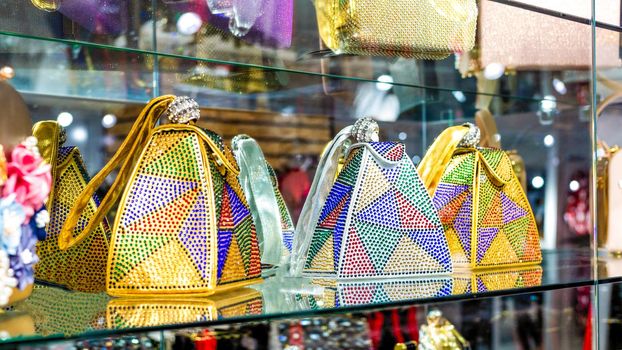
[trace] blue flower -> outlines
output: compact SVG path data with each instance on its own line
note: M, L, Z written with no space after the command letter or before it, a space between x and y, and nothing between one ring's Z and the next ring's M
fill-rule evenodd
M34 283L34 264L38 263L38 258L35 253L35 247L38 239L31 229L29 225L21 225L21 240L15 255L9 255L10 264L9 265L13 272L14 276L17 280L19 289L23 289L28 285Z
M11 195L0 199L0 247L6 251L10 255L16 254L22 235L22 226L25 220L26 215L23 207L15 201L15 196Z

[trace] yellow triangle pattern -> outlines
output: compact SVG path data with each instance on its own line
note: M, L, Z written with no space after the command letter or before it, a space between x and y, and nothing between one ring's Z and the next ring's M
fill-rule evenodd
M492 291L505 289L512 288L516 287L517 282L520 275L517 271L506 271L502 273L490 273L478 275L478 276L486 287L488 291Z
M185 285L190 286L205 286L205 282L194 265L184 247L176 240L171 240L164 246L156 251L129 271L117 285L121 288L132 286L143 286L146 288L179 287L179 281L186 281ZM171 257L177 257L177 259L171 259Z
M333 263L334 256L333 254L334 250L334 246L332 237L329 237L317 253L312 261L310 269L314 271L327 271L331 272L334 271L334 261Z
M393 253L386 264L383 272L386 274L402 273L410 272L415 273L422 270L434 272L437 271L444 271L444 267L433 257L411 240L408 236L404 235L400 240Z
M445 281L437 280L428 281L420 280L415 281L406 281L398 283L388 283L384 284L383 288L385 292L389 297L389 300L395 301L416 298L425 298L437 296L441 288L445 285Z
M459 238L453 227L449 227L445 233L449 248L452 259L453 264L458 265L468 265L470 260L468 258L463 248Z
M224 283L230 281L235 281L240 279L245 276L245 270L244 265L237 241L234 236L233 237L225 263L220 281L220 283Z
M369 189L365 196L360 196L355 210L358 212L366 207L388 191L390 187L390 185L381 171L374 161L370 161L364 175L363 183L361 186L362 189Z
M453 290L452 295L471 293L471 290L468 289L470 284L471 280L470 276L456 276L455 278L454 276L453 286Z
M518 258L506 236L502 229L500 230L482 259L480 265L491 265L498 264L499 261L503 261L507 263L519 263Z

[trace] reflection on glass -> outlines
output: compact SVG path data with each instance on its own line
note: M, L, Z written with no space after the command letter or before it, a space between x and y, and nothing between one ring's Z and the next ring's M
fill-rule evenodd
M41 10L49 12L53 12L58 10L60 8L61 4L61 0L31 0L31 3L36 7Z

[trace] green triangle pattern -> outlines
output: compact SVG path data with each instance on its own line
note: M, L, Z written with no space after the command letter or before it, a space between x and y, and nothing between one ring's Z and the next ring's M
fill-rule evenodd
M386 264L393 253L402 236L406 235L398 229L393 229L382 225L376 225L372 223L355 222L356 232L357 232L369 257L373 264L376 271L383 271Z
M359 148L354 150L350 160L348 161L346 165L342 170L338 177L338 181L345 184L349 185L353 187L355 186L359 173L363 152L363 150Z
M239 224L234 227L234 235L237 242L244 265L246 273L250 270L251 247L251 235L248 233L251 232L252 220L250 215L241 220Z
M320 228L316 228L308 251L306 264L305 265L305 269L311 269L311 264L315 257L322 247L327 240L332 237L332 230L328 229Z
M174 179L195 180L198 178L198 164L200 164L200 155L196 154L196 136L189 135L180 139L168 148L160 155L146 166L144 170L145 174L155 175L163 177L169 177ZM154 152L158 152L162 150L160 147L149 147ZM151 141L154 142L160 138L167 137L162 135L158 135Z
M123 229L117 233L116 243L114 248L118 251L114 255L117 259L112 265L117 272L109 274L118 282L123 279L127 273L150 256L156 251L166 245L173 237L164 235L142 234L138 232L134 232L130 235L124 235ZM135 247L141 247L144 249L140 253L135 250Z
M452 159L452 162L464 162L453 169L455 170L450 172L446 172L442 177L441 182L459 185L472 185L472 181L474 172L474 153L473 152L458 156L457 156Z
M528 230L530 224L532 224L530 215L527 215L512 221L502 227L504 231L508 236L510 238L510 235L515 235L520 232ZM513 239L508 239L509 242L517 256L520 257L523 255L526 241L527 233L524 234L525 239Z

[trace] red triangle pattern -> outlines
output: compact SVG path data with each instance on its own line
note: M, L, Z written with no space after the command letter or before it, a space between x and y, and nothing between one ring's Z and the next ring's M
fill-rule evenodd
M342 305L349 305L368 304L372 302L377 287L374 283L369 285L361 285L347 286L342 289Z
M226 231L233 230L235 225L234 226L233 214L229 198L228 191L223 191L222 198L221 210L221 214L218 226L220 231Z
M376 271L370 258L363 245L361 240L353 227L351 227L348 237L348 241L341 273L346 276L363 276L376 275Z
M455 222L456 218L462 207L464 202L470 195L469 191L465 191L460 194L445 206L439 210L439 217L443 225L451 225Z
M405 198L403 194L398 191L395 191L396 201L397 201L400 220L401 222L401 227L405 229L434 229L437 227Z
M133 222L125 229L128 231L138 233L145 235L151 234L158 235L168 235L176 237L186 219L186 216L182 217L180 213L191 213L191 208L195 203L199 189L194 188L188 191L166 205L156 210Z
M345 205L345 204L348 200L350 195L346 194L341 200L335 208L330 213L320 224L320 227L329 229L333 229L336 225L338 219Z

